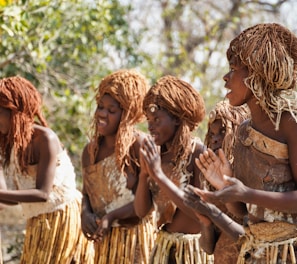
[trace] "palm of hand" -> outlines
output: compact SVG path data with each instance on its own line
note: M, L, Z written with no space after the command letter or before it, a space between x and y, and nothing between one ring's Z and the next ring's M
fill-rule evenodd
M224 175L227 175L232 176L232 170L230 164L226 158L222 150L219 150L219 157L211 150L209 149L202 154L200 154L199 159L195 160L196 164L204 175L204 176L209 183L217 189L219 190L225 187L226 185L225 178L224 180Z
M148 172L150 176L154 177L157 173L156 174L157 170L161 168L161 159L159 151L157 147L154 142L150 140L145 140L141 150L142 156L142 160L143 164Z

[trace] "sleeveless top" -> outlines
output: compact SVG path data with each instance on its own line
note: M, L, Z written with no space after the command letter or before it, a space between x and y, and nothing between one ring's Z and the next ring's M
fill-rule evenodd
M102 217L106 214L131 202L134 200L134 195L131 190L127 188L127 180L125 175L118 170L116 163L116 158L114 152L113 154L98 162L94 164L87 167L83 168L83 176L84 190L88 195L93 211L97 216Z
M296 190L296 185L290 167L288 157L288 147L287 145L272 139L266 136L252 128L249 121L245 121L238 129L238 135L234 151L234 167L235 177L242 181L247 186L254 189L276 192L286 192ZM254 223L264 221L270 222L279 221L284 221L297 224L297 214L288 213L276 211L258 206L254 204L247 204L248 213L250 223Z
M75 175L74 168L66 150L64 150L57 155L56 167L53 185L52 189L46 202L21 203L23 214L26 219L37 216L44 213L49 213L59 209L63 209L66 204L68 204L77 198L81 198L81 194L76 188ZM13 154L13 149L9 166L4 168L3 171L6 183L8 189L15 190L36 189L36 177L38 164L28 166L27 173L21 173L19 167L18 163Z
M153 179L149 178L149 186L152 193L153 201L156 213L157 226L160 227L167 223L171 223L175 214L177 207L170 199L165 193L164 190L160 189L157 183ZM189 156L188 160L184 160L180 161L176 168L173 163L162 164L162 169L165 175L177 186L183 190L190 182L192 176L193 178L193 173L187 171L187 166L191 163L192 155L195 149L196 143L202 143L198 138L192 140L192 151Z

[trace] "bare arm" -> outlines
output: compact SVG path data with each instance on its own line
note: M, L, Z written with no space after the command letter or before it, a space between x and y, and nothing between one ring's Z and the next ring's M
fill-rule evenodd
M208 192L200 192L201 198L208 202L211 202L215 199L223 203L231 203L238 202L255 204L261 207L282 212L296 213L297 209L296 205L297 201L297 190L286 192L272 192L261 190L257 190L247 187L240 181L234 178L226 176L222 171L217 169L220 166L224 163L224 159L220 156L212 155L210 151L209 151L211 160L206 158L198 160L197 164L205 175L211 175L213 179L219 179L220 187L218 191L212 193ZM297 123L292 119L288 113L283 115L284 116L280 124L280 131L276 133L279 139L280 139L288 145L289 163L295 181L297 184L297 147L296 149L297 141L296 135L297 131Z
M185 204L191 208L198 213L207 216L217 227L221 229L222 232L226 232L232 239L237 240L240 235L244 234L244 230L242 226L234 221L227 215L225 214L218 208L215 205L204 202L201 200L199 194L200 194L199 189L193 186L189 185L185 190L185 196L184 200Z
M60 143L55 133L48 128L41 127L39 126L35 126L33 146L34 155L37 161L38 166L37 170L36 183L36 187L32 189L16 190L0 190L0 201L7 203L15 204L21 202L43 202L47 200L52 189L53 182L55 174L57 154L61 151Z
M135 194L134 205L136 214L141 218L145 217L149 212L151 209L153 205L151 192L149 188L148 177L149 177L148 172L145 161L144 160L144 154L142 150L140 150L139 153L140 167L141 171L140 171L138 183L137 188Z

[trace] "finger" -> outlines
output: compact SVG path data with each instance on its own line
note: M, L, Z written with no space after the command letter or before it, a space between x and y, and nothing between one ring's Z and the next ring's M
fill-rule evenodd
M211 154L213 154L212 150L209 148L208 150L203 153L205 161L208 163L206 164L211 164L213 161L211 156L214 156Z
M236 178L225 175L223 175L223 179L224 179L226 185L229 186L239 183L240 181L237 179Z
M194 201L200 200L200 197L194 193L192 192L185 192L184 195L183 199L186 200L196 202Z
M199 196L202 201L207 202L213 201L214 192L210 192L206 190L197 190L197 192Z
M207 162L205 157L204 154L199 154L199 159L197 164L198 168L202 171L204 170L204 171L206 170L208 166L208 162Z
M210 148L209 147L207 151L209 160L213 161L212 162L216 161L217 157L217 156L214 151Z
M218 150L218 155L220 159L224 164L229 163L228 159L227 159L223 150L221 149Z

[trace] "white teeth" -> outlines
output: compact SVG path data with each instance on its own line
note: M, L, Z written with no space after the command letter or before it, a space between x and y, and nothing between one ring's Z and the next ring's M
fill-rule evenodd
M106 123L106 121L102 120L99 119L98 122L99 125L105 125Z

